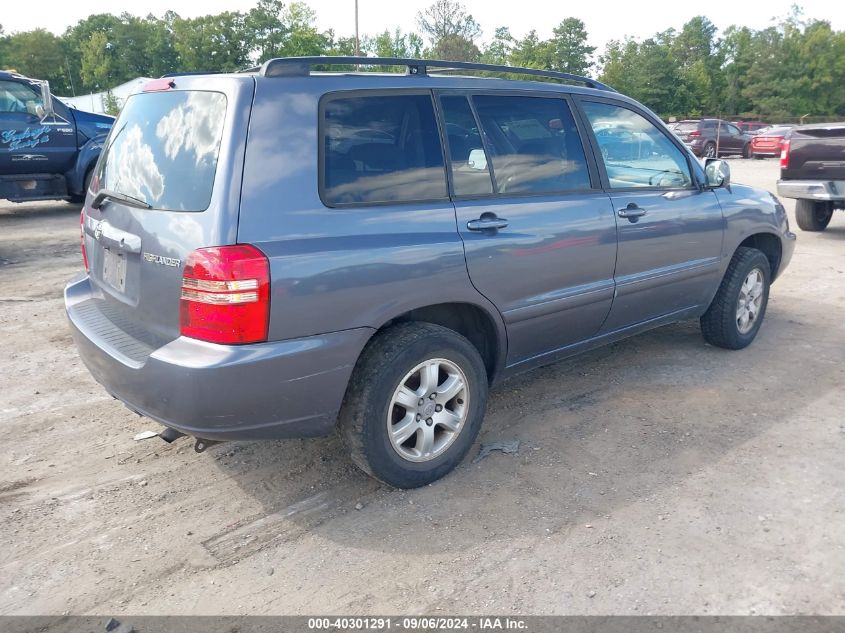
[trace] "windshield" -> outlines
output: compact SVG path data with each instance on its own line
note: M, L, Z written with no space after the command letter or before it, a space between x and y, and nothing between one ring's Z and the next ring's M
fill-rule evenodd
M129 98L114 126L99 164L97 189L107 189L144 201L153 208L163 210L202 211L208 207L213 186L226 109L226 97L222 93L199 91L175 91L137 94Z

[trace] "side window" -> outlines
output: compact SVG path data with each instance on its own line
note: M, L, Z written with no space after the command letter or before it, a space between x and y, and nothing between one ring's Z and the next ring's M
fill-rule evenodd
M567 102L561 98L517 96L476 95L473 99L485 135L489 142L493 172L499 194L522 193L548 193L591 189L591 185L583 146Z
M444 119L451 173L455 194L461 196L491 194L493 190L489 164L475 117L465 96L442 96L441 101Z
M327 206L359 203L408 202L448 198L444 163L432 101L430 95L409 95L331 97L324 103L320 124L324 153L321 168L321 197Z
M608 176L611 188L653 187L658 188L685 188L693 184L686 157L665 133L641 115L624 107L596 102L584 102L583 107L594 132Z
M0 114L28 114L33 117L37 117L38 107L43 104L39 93L20 82L2 80L0 83Z
M728 135L729 134L735 136L741 135L742 133L736 126L730 125L726 125Z

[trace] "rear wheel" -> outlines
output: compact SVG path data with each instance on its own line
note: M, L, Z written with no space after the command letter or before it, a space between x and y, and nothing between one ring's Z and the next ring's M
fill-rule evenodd
M819 232L824 230L830 222L833 212L833 207L829 202L800 199L796 201L796 218L798 226L805 231Z
M729 265L718 291L706 313L701 317L700 322L703 336L708 343L728 349L741 349L749 345L755 338L764 318L767 305L771 275L771 269L767 257L757 249L741 247L735 253Z
M377 333L362 354L351 379L339 418L341 431L354 463L370 475L390 485L402 488L414 488L428 484L446 475L464 458L478 434L486 406L488 389L485 365L477 350L466 338L444 327L426 323L403 323Z

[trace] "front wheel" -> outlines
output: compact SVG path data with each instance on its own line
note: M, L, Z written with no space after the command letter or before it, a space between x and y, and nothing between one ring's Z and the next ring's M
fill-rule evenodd
M752 152L750 144L746 144L743 148L742 153L742 158L745 159L751 158L752 154Z
M362 354L353 373L339 418L340 428L354 463L370 475L390 485L402 488L414 488L433 482L453 470L470 449L479 431L486 407L488 388L485 365L475 347L463 336L442 326L426 323L402 323L377 333Z
M798 226L805 231L819 232L825 230L831 220L833 212L833 207L829 202L800 199L796 200L796 208L795 213Z
M737 350L748 346L754 339L761 326L767 306L771 276L771 269L767 257L760 251L754 248L740 247L735 253L718 290L708 310L700 319L702 334L707 342L718 347Z
M716 158L716 147L714 143L708 142L704 147L703 152L704 158Z

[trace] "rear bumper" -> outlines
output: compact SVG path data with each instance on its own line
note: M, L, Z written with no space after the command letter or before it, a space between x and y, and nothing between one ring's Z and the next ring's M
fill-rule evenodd
M65 290L65 304L74 340L83 361L93 376L110 394L124 402L128 408L188 435L215 440L266 439L326 435L333 429L352 369L372 330L361 328L291 340L250 345L224 346L181 337L140 357L125 356L120 345L114 345L115 332L103 333L102 322L92 323L90 306L94 299L87 276L68 284Z
M777 185L778 195L789 198L819 200L822 201L838 201L845 200L845 180L833 180L829 181L815 180L778 180Z

